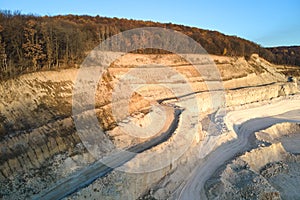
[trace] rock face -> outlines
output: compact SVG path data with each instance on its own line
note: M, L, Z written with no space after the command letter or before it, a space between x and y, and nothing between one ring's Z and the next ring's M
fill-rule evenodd
M84 151L77 152L75 147L82 142L74 125L74 116L72 116L72 93L78 69L69 69L58 71L47 71L23 75L15 79L4 81L0 85L0 180L6 180L21 172L25 172L31 169L38 169L48 160L59 154L66 153L70 156L83 154ZM273 65L254 55L247 61L243 58L236 58L216 56L212 56L216 64L222 79L227 107L236 106L298 93L297 84L287 82L285 77L282 73L278 73ZM95 98L96 105L95 109L99 122L104 130L113 130L116 126L116 120L112 114L112 92L119 79L134 67L149 64L167 65L180 74L184 76L192 88L198 101L200 112L206 114L212 113L212 97L208 90L207 83L209 75L209 69L206 76L201 77L185 59L176 55L153 55L127 54L114 62L108 70L106 75L99 83ZM176 101L177 97L171 92L153 82L151 87L144 87L132 94L129 109L129 114L142 112L147 113L151 102L167 99ZM100 136L103 142L99 151L104 155L115 148L114 140L118 137L124 138L120 135L116 136L107 132ZM172 170L168 168L154 176L147 176L149 181L137 190L134 197L139 196L148 190L149 186L155 183ZM186 55L202 64L202 60L194 55ZM181 82L171 82L170 84L180 87ZM199 130L199 138L205 138L205 134ZM277 196L276 190L271 190L270 196ZM210 88L212 93L217 92L221 88ZM87 117L83 112L79 117ZM131 144L129 141L124 144ZM122 98L117 101L122 102Z
M0 85L1 94L0 113L1 118L0 125L0 140L1 144L0 159L0 176L7 178L13 175L19 171L40 167L43 162L58 153L71 152L77 144L81 142L80 138L76 132L72 115L72 92L78 69L69 69L60 71L42 72L21 76L15 79L4 82ZM108 82L101 81L97 95L96 112L100 123L104 129L112 128L115 122L111 115L111 106L109 103L109 92L110 88ZM147 107L147 102L137 94L132 97L132 101L137 104L131 107L131 112ZM112 149L109 143L103 146L103 150ZM109 141L108 137L104 135L104 140Z
M271 143L278 141L284 137L292 136L300 133L300 125L296 123L281 123L270 127L270 128L264 130L256 133L256 136L258 140L260 140Z
M255 134L261 147L257 148L238 157L218 171L206 184L205 188L208 199L222 198L223 199L239 199L243 198L250 199L299 199L300 195L297 190L300 180L300 175L299 171L300 163L300 159L299 155L286 149L282 142L292 141L296 138L290 136L300 135L299 124L291 123L280 123L282 124L277 124ZM266 142L261 145L260 141ZM290 144L285 146L288 146L286 147L290 148Z

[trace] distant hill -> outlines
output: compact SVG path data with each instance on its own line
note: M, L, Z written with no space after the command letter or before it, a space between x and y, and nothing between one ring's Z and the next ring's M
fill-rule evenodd
M97 46L100 42L113 35L121 32L127 30L140 27L163 27L181 32L189 36L202 45L208 53L218 55L250 57L251 54L256 53L260 56L273 63L300 65L299 57L293 57L293 53L299 56L299 50L296 51L292 50L287 53L280 48L264 48L257 44L247 40L234 36L228 36L218 32L169 23L161 23L149 21L134 20L114 18L70 15L49 17L45 16L24 15L19 12L1 11L0 16L0 79L17 75L21 73L46 69L66 67L72 67L80 64L90 50ZM156 49L144 50L142 49L137 52L146 53L167 53ZM132 45L136 39L134 35L125 45Z
M278 64L283 64L300 66L300 46L289 46L291 47L285 46L280 47L266 48L269 50L274 54L275 58L275 63Z

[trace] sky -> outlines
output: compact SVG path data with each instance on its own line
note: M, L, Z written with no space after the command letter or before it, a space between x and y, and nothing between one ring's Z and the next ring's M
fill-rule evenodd
M25 14L47 15L51 16L59 14L97 15L101 16L145 20L149 20L157 22L179 24L212 30L216 30L228 35L235 35L255 42L265 47L300 45L300 0L185 0L150 0L146 1L140 0L79 0L0 0L0 10L18 10Z

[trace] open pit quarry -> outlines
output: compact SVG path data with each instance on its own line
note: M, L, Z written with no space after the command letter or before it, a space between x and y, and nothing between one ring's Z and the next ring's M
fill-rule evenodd
M210 56L217 68L221 79L216 81L210 74L215 73L204 58L196 55L150 54L121 54L118 59L109 66L96 88L93 109L74 114L72 110L74 90L79 69L63 69L55 71L45 71L27 74L1 82L0 87L0 199L165 199L299 199L300 163L300 97L297 75L291 80L287 77L291 70L300 70L292 67L278 66L270 63L254 54L247 60L242 57ZM118 87L118 81L132 69L142 76L155 77L142 87L138 87L131 95L127 107L123 107L124 96L114 97L114 92ZM76 120L89 120L92 111L103 131L94 138L94 130L98 127L88 127L84 140L76 125ZM185 58L191 59L200 66L206 74L199 74ZM114 107L126 108L128 115L114 116ZM221 92L223 99L222 104L214 105L214 97ZM173 74L162 73L164 65L183 78L179 78ZM145 131L135 133L132 123ZM188 83L189 90L182 87L182 79ZM195 102L198 109L190 108ZM163 81L157 81L157 77L161 77ZM169 90L166 85L176 89ZM173 92L178 90L179 96Z

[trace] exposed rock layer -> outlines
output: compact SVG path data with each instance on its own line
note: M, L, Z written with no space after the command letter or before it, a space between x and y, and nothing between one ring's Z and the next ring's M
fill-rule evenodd
M72 93L78 70L78 68L58 71L42 72L24 75L12 80L2 82L0 86L0 130L1 154L0 165L0 178L5 179L15 174L19 171L25 171L31 168L38 168L48 159L59 153L69 152L69 155L83 153L74 151L74 147L82 142L76 131L72 115ZM134 55L130 54L122 57L113 64L106 75L100 82L95 97L97 115L99 122L105 130L112 129L116 126L116 121L112 114L111 93L118 79L136 66L152 63L169 66L177 72L185 76L195 93L201 113L208 113L212 111L213 98L211 95L220 91L224 91L227 106L236 106L293 94L298 91L296 83L286 83L286 77L276 71L273 65L255 56L248 61L241 58L234 58L213 56L222 79L224 88L210 88L212 93L208 92L207 82L214 81L209 79L210 72L202 76L181 57L174 55ZM143 88L132 95L129 114L149 108L149 97L153 100L176 99L173 93L158 87L154 86ZM146 191L148 186L155 183L162 177L169 173L171 169L167 168L153 176L149 175L149 180L146 185L140 185L135 197L139 196ZM108 134L104 134L102 148L103 153L111 151L114 147L113 138ZM201 65L202 60L194 55L188 55ZM181 83L171 82L171 84L180 87ZM200 138L204 138L205 134L200 131ZM86 117L84 112L81 117ZM122 98L117 100L121 102Z

